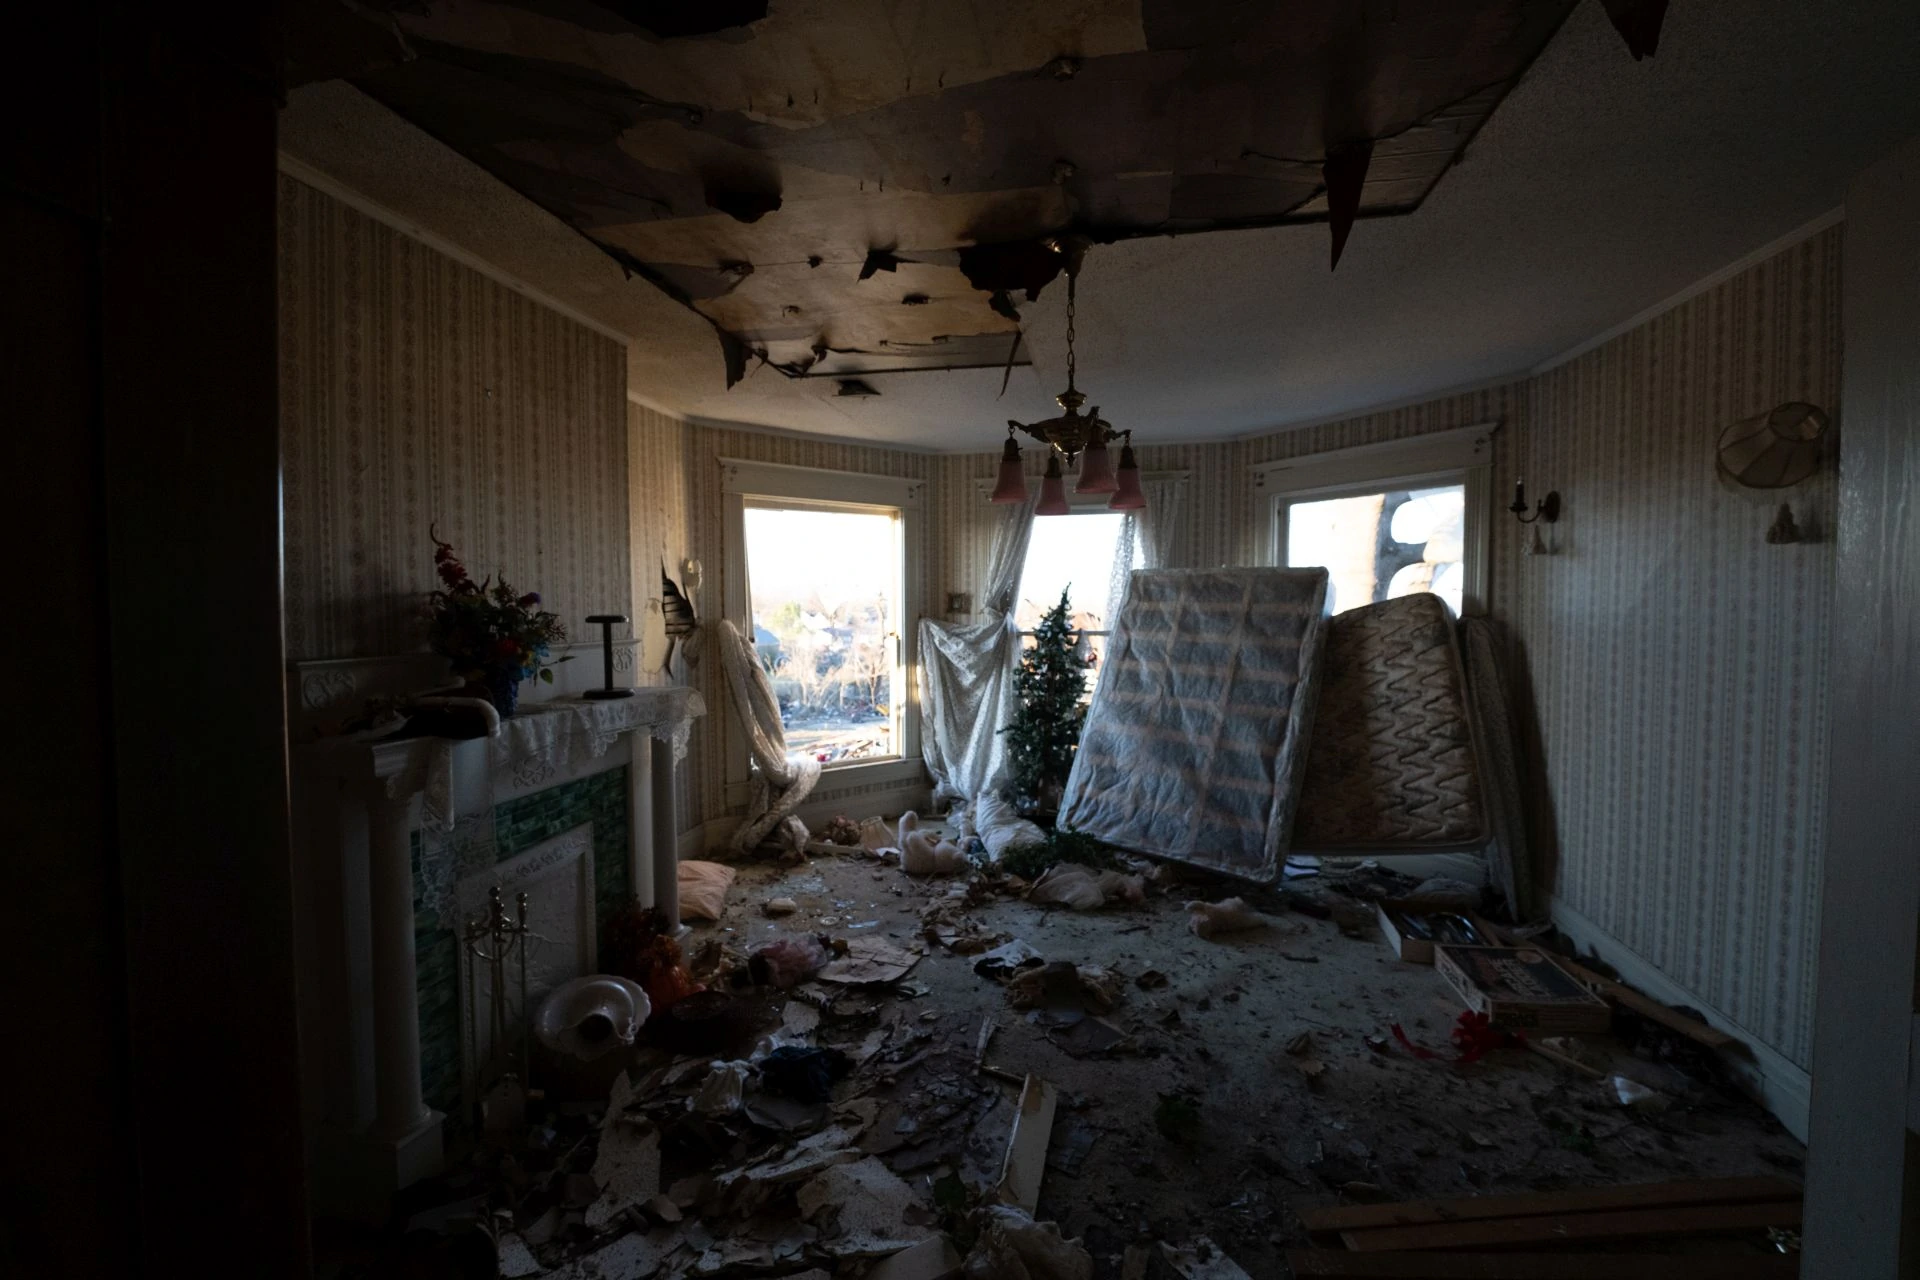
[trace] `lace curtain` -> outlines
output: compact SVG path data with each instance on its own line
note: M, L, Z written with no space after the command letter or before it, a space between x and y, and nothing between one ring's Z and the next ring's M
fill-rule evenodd
M1012 617L1034 518L1030 503L1002 507L981 597L983 620L966 624L923 618L919 627L923 758L934 780L934 803L953 802L950 817L962 834L978 834L996 857L1008 846L1042 839L1037 826L1019 819L997 792L1006 765L999 731L1012 717L1012 667L1020 640Z
M1186 480L1184 476L1142 479L1142 490L1148 504L1144 510L1129 512L1117 541L1109 584L1106 618L1111 626L1125 601L1129 579L1135 567L1152 569L1188 567L1184 536Z
M822 766L816 759L787 755L777 696L748 636L735 623L723 619L718 626L723 668L746 736L752 763L750 795L746 817L731 840L733 849L751 851L778 828L783 842L793 854L802 854L809 830L793 812L818 783Z

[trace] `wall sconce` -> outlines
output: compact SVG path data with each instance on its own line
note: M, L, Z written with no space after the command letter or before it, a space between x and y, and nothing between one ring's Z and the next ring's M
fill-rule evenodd
M1529 524L1542 520L1549 524L1556 523L1560 512L1560 497L1557 491L1550 491L1545 498L1536 502L1531 516L1527 515L1528 508L1524 498L1524 481L1516 481L1513 501L1508 508L1522 524Z
M1513 501L1508 508L1520 523L1534 526L1531 539L1523 548L1523 554L1531 556L1552 554L1537 525L1541 523L1552 524L1557 522L1560 511L1560 497L1557 491L1549 491L1545 498L1537 500L1529 516L1525 497L1523 481L1516 481Z

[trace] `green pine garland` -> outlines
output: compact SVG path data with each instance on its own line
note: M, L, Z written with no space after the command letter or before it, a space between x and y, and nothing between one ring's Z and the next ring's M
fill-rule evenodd
M1023 814L1052 816L1069 773L1082 728L1087 671L1095 660L1078 652L1080 636L1071 626L1068 593L1063 591L1059 604L1047 612L1036 629L1032 646L1024 650L1015 677L1015 709L1013 722L1000 731L1006 736L1010 777L1009 798Z

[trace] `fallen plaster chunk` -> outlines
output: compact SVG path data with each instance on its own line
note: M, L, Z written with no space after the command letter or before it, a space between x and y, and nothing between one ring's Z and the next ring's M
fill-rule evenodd
M801 1186L795 1198L803 1219L811 1221L830 1208L837 1209L820 1247L837 1258L874 1257L895 1254L934 1235L931 1228L907 1223L904 1216L917 1202L912 1188L891 1171L878 1157L870 1156L854 1163L831 1168Z
M866 1280L949 1280L959 1274L964 1260L950 1239L944 1235L937 1235L882 1261L867 1273Z
M680 1242L678 1232L671 1230L658 1230L650 1233L634 1232L620 1238L592 1254L577 1259L565 1267L547 1273L543 1280L646 1280L656 1274Z
M880 938L863 936L848 941L847 954L827 964L817 975L821 981L849 985L871 985L892 983L905 976L919 961L922 953L897 946Z
M1269 922L1239 897L1231 897L1216 903L1190 901L1184 905L1189 914L1189 927L1194 934L1203 939L1211 939L1220 934L1250 930L1266 926Z
M1036 1223L1029 1215L1010 1205L991 1205L982 1210L982 1232L965 1264L968 1280L1013 1280L1022 1276L1029 1280L1092 1280L1093 1260L1078 1240L1063 1239L1054 1223Z
M705 1116L726 1116L741 1111L746 1080L753 1067L746 1061L714 1062L711 1070L692 1100L692 1106L695 1111Z
M784 1030L791 1036L799 1038L809 1037L818 1030L822 1018L819 1009L798 1000L790 1000L782 1009L782 1022Z
M804 1179L835 1165L854 1162L864 1154L852 1145L863 1126L836 1125L802 1140L783 1158L719 1175L714 1182L721 1192L726 1193L741 1185L772 1185Z
M712 1242L694 1262L691 1274L698 1276L733 1274L742 1268L758 1271L798 1264L815 1238L815 1231L786 1220L759 1217L742 1225L726 1238Z
M648 1121L626 1115L625 1110L635 1094L626 1071L616 1075L602 1129L591 1178L600 1191L599 1197L587 1207L585 1221L590 1230L603 1230L627 1209L647 1201L660 1192L660 1132Z
M516 1280L541 1274L544 1269L520 1236L509 1233L499 1237L497 1244L497 1257L498 1273L502 1280Z
M1037 1208L1052 1128L1058 1104L1058 1090L1051 1084L1029 1074L1022 1089L996 1195L1004 1203L1018 1207L1030 1218Z
M592 1230L603 1230L628 1209L644 1203L660 1193L660 1132L649 1123L618 1120L602 1131L592 1176L602 1193L585 1211L585 1223Z
M1161 1246L1163 1257L1185 1280L1252 1280L1250 1275L1215 1245L1208 1237L1199 1236L1188 1246L1179 1250L1163 1242Z

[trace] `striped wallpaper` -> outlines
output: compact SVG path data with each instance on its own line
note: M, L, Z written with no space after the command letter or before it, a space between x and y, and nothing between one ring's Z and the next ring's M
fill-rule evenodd
M1817 403L1839 420L1841 228L1805 240L1593 351L1526 383L1522 430L1501 433L1495 460L1503 494L1522 475L1533 493L1559 488L1566 510L1551 536L1558 555L1527 559L1511 522L1496 547L1494 609L1514 630L1533 693L1546 781L1538 821L1554 894L1699 998L1803 1068L1809 1064L1826 773L1827 677L1834 560L1834 481L1831 469L1790 496L1808 543L1767 545L1773 503L1717 481L1712 448L1722 427L1791 399Z
M477 575L505 571L517 588L539 591L579 638L588 613L629 610L632 590L626 527L625 353L619 344L283 174L278 189L282 441L287 651L290 660L376 656L419 650L418 605L435 583L429 527L435 525Z

